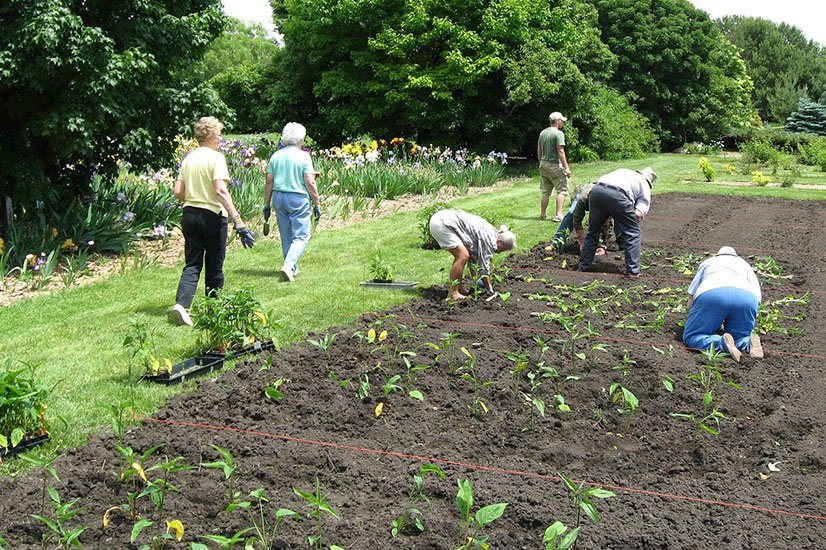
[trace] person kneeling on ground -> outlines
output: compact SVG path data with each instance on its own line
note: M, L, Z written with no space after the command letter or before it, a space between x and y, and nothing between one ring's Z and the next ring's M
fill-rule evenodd
M690 348L706 350L712 347L729 353L734 360L740 362L741 352L747 352L752 357L763 357L763 349L758 335L753 332L761 299L761 291L758 279L752 267L730 247L724 246L715 255L701 263L688 291L689 297L688 307L689 311L683 334L683 342ZM718 334L721 325L724 331L722 335Z
M478 275L486 291L490 294L494 293L490 277L492 255L497 252L501 252L513 249L516 245L516 236L503 225L498 230L482 217L457 209L446 209L436 212L431 218L429 224L430 233L442 249L450 251L454 258L450 273L450 284L449 299L454 300L465 298L461 282L465 267L469 261L478 268L478 273L470 273L474 278Z
M626 274L630 277L639 277L641 268L641 232L640 223L649 210L651 201L651 189L657 176L649 166L639 171L622 168L601 176L589 195L589 207L590 213L588 229L580 257L578 271L589 271L597 251L599 234L607 218L613 217L617 236L622 240L625 256Z

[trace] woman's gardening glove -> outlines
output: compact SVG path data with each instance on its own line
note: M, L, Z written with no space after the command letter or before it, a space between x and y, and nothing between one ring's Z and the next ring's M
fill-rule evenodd
M270 225L268 221L270 217L271 213L271 207L269 203L263 207L262 211L264 219L263 230L264 237L269 235L270 229Z
M316 222L320 219L322 213L321 210L320 205L314 205L313 208L313 212L314 218Z
M234 223L234 227L236 234L240 237L242 245L246 248L253 248L255 241L255 239L252 233L242 222L238 221Z

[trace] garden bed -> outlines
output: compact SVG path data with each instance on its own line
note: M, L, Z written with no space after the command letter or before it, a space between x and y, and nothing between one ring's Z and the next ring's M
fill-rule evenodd
M605 273L575 273L576 257L546 252L544 244L510 259L500 299L447 304L445 288L422 289L421 297L386 314L369 314L351 325L329 331L337 336L326 350L306 343L282 352L251 357L217 379L200 381L196 392L172 399L162 411L125 435L124 443L140 454L158 443L167 445L143 464L151 481L160 474L149 468L167 456L194 465L220 460L213 444L229 449L238 465L233 486L243 497L263 486L273 513L283 506L304 515L309 509L292 488L314 493L316 482L339 519L323 514L324 547L447 549L464 542L456 506L457 479L470 479L474 490L474 508L506 501L504 515L484 530L492 548L541 548L544 529L557 519L573 525L576 513L558 473L610 489L617 497L595 502L602 521L595 526L584 516L578 548L816 548L826 546L826 436L822 412L826 277L820 253L826 242L823 204L696 195L657 195L643 228L644 272L639 280L621 278L622 260L616 252L594 265ZM727 244L755 262L771 256L782 269L763 279L764 308L778 310L763 341L766 358L723 362L721 376L743 388L719 387L714 399L723 415L717 437L702 433L692 438L694 423L669 413L700 414L702 391L688 376L702 372L703 356L683 348L679 336L689 276L682 273L681 261L697 260ZM99 528L105 510L127 502L127 486L117 482L121 460L112 435L101 435L53 464L63 481L55 484L65 502L76 497L85 510L68 524L90 526L81 536L85 548L128 547L133 524L123 513L111 513L107 530ZM207 543L200 535L231 535L250 524L244 511L224 512L229 492L221 470L200 468L173 474L172 482L181 492L167 495L164 517L157 517L147 496L138 500L141 515L159 524L177 518L185 527L184 540ZM18 497L0 499L0 534L14 548L38 547L44 527L29 515L40 512L41 478L36 471L0 481L0 494ZM431 506L420 503L425 532L391 538L391 522L403 512L418 467L435 463L447 477L424 476L424 489ZM306 518L284 521L278 535L292 548L304 548L316 525ZM633 391L640 403L629 424L608 393L615 382ZM560 373L532 390L526 373L540 372L541 362ZM553 412L554 394L562 395L571 412ZM585 311L581 322L564 327L575 311ZM267 397L266 388L276 386L283 398ZM544 399L545 418L530 399ZM147 544L152 527L138 541Z

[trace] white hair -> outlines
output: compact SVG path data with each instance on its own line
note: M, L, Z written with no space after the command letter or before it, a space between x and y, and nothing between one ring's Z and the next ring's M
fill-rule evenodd
M501 225L498 230L498 240L502 241L503 250L511 250L517 247L515 234L509 230L507 225Z
M289 122L283 127L281 138L281 142L285 145L297 145L306 138L306 128L301 124L294 122Z

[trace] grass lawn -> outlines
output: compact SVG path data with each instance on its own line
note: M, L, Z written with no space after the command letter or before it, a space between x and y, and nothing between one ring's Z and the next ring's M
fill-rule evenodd
M104 406L132 399L140 415L157 410L171 394L187 390L187 386L170 388L144 383L136 385L132 396L127 377L128 355L122 344L131 316L143 318L155 331L159 353L177 362L191 355L196 346L196 333L189 328L170 325L166 314L173 303L181 266L126 271L101 282L21 301L0 309L0 356L41 363L39 375L46 384L57 384L48 409L54 443L46 451L79 445L109 422ZM281 264L280 246L274 242L261 243L249 251L234 243L229 247L225 268L227 289L250 286L277 323L277 336L283 347L300 340L312 331L322 332L350 321L365 312L379 311L402 303L416 294L359 287L358 282L368 278L367 268L371 254L380 248L396 267L397 280L418 280L421 286L446 284L451 258L447 252L421 250L418 213L400 213L390 217L364 221L336 230L325 229L323 221L304 256L296 285L285 284L276 276ZM700 182L699 156L658 155L638 160L573 165L575 185L595 180L601 174L622 166L641 168L650 164L659 175L653 192L694 192L816 200L826 200L826 173L807 171L801 180L822 188L747 187ZM454 206L471 211L485 211L510 224L523 250L550 239L556 224L538 221L539 199L537 173L532 179L519 181L512 187L453 201ZM719 179L732 179L722 168L733 159L711 157Z

